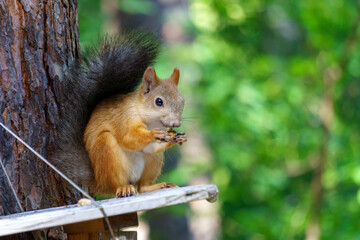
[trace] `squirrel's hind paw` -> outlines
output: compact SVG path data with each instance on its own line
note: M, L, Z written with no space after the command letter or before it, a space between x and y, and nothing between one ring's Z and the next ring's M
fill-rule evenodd
M151 185L145 186L140 186L139 191L141 193L148 192L161 189L170 188L177 188L179 187L175 184L170 182L164 182L155 184Z
M134 185L122 185L124 186L120 186L116 191L116 196L117 198L128 197L133 196L137 194L137 192Z

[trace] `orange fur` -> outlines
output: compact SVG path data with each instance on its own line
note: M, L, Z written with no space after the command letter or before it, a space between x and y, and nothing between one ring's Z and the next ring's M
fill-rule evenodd
M147 191L161 188L165 186L157 184L152 187L151 186L160 174L163 163L163 151L177 143L175 142L165 142L157 143L157 138L163 134L160 130L155 128L166 127L163 122L181 122L181 115L183 104L183 100L176 87L178 80L171 78L167 80L161 80L157 78L155 70L144 73L144 81L140 88L135 92L125 95L121 95L115 96L100 103L94 111L87 125L84 136L85 147L88 152L94 172L96 185L95 192L110 193L116 193L121 195L121 189L129 189L128 185L138 185L139 192ZM160 109L159 107L153 106L154 98L157 98L160 93L164 100L164 107ZM150 93L145 92L146 88L151 89ZM177 72L174 77L179 77ZM176 108L173 106L181 106Z

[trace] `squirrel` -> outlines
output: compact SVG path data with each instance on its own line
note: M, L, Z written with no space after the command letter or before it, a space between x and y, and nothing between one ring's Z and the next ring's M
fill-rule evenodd
M177 87L179 80L179 71L176 67L171 76L163 80L158 77L152 65L159 51L160 42L153 34L141 32L133 32L104 38L97 47L90 49L89 58L84 59L85 65L77 58L61 81L61 101L66 103L62 105L61 116L56 125L59 130L56 137L57 147L51 158L55 165L76 183L87 189L90 194L98 193L114 195L118 197L126 197L141 193L159 189L178 187L173 183L166 182L154 184L161 172L163 161L163 152L170 147L188 141L185 133L178 133L171 129L181 126L181 116L184 105L184 99Z

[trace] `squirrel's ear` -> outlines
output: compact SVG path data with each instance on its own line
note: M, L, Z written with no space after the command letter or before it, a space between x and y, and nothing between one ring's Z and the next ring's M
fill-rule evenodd
M179 81L179 78L180 74L178 69L176 68L175 68L170 78L173 83L177 86Z
M158 81L155 70L153 67L149 66L146 70L143 76L143 92L144 94L148 93L157 85Z

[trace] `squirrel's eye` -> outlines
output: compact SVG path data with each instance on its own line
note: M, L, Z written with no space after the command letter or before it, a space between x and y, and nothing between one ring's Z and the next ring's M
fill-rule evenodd
M157 98L155 101L156 105L160 107L163 106L163 100L161 98Z

